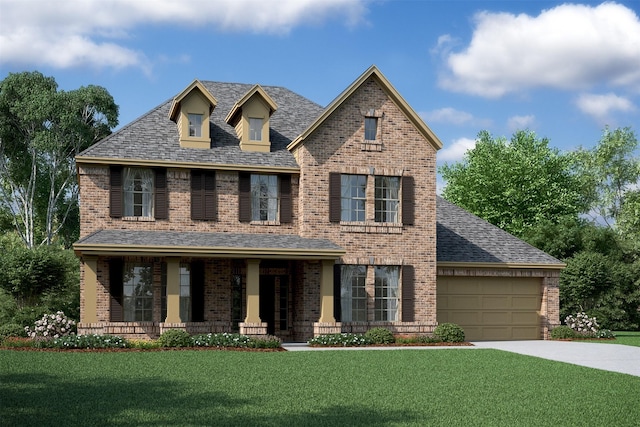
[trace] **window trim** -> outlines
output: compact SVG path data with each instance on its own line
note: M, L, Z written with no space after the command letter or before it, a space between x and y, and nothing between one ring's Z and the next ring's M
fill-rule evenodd
M401 288L400 267L389 265L374 265L374 321L379 322L395 322L399 320ZM391 276L383 277L378 275L378 270L395 268L395 286L390 285ZM386 283L379 284L386 279ZM393 291L396 294L390 296ZM395 308L390 306L395 305Z
M249 117L249 141L263 141L262 135L262 131L264 126L264 118L258 117ZM256 127L259 123L259 125L256 129Z
M200 113L191 113L187 112L188 130L188 138L203 138L202 125L204 121L204 115ZM198 123L193 123L194 120Z
M154 294L153 271L153 264L141 262L125 262L122 271L122 313L123 321L128 322L148 322L154 320ZM137 273L136 269L149 269L148 274L151 280L144 285L146 293L150 291L151 295L144 295L135 293L136 282L143 279ZM125 280L127 274L130 269L133 274L129 281ZM127 295L127 287L132 287L132 295ZM145 307L138 308L140 300ZM138 314L141 314L140 319ZM150 308L146 307L148 304Z

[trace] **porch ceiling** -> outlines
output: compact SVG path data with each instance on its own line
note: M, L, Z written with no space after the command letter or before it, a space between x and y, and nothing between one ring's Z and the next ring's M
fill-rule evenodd
M294 235L257 234L212 233L164 231L104 230L99 230L81 239L72 246L78 256L93 256L102 255L121 256L125 255L146 256L190 256L220 258L335 259L347 253L343 248L326 239L309 239Z

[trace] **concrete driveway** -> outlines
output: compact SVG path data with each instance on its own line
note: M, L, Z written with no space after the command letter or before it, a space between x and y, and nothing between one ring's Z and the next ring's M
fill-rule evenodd
M556 341L493 341L473 342L475 348L488 348L502 350L557 361L599 369L628 374L640 377L640 347L614 344Z

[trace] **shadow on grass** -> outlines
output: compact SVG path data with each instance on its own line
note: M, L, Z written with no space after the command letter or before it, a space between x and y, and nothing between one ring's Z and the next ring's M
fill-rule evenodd
M320 408L312 412L301 412L294 402L289 402L288 409L275 410L264 407L274 404L263 399L245 399L233 397L223 392L206 392L191 389L189 384L162 378L140 380L106 379L90 382L70 381L60 376L35 374L0 375L0 418L4 426L73 426L110 425L129 426L154 425L177 426L187 425L264 426L296 425L315 426L349 425L354 426L379 426L402 422L409 423L418 421L418 417L406 411L376 411L371 408L343 405Z

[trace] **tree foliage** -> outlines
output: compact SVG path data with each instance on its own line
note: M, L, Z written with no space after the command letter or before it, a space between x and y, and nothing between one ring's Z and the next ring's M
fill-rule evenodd
M78 190L74 156L108 134L117 124L118 108L110 94L103 87L89 86L70 91L59 91L54 78L44 76L38 72L10 73L0 84L0 192L0 209L11 214L13 225L26 245L31 248L40 244L51 244L77 209Z
M440 171L447 184L443 192L444 198L485 219L495 225L517 236L521 236L529 227L544 220L556 222L565 217L575 217L585 209L585 200L581 191L581 182L571 172L572 158L550 147L547 138L539 138L531 131L517 131L508 142L505 138L496 138L486 131L481 131L478 136L475 148L467 152L462 162L441 166Z

